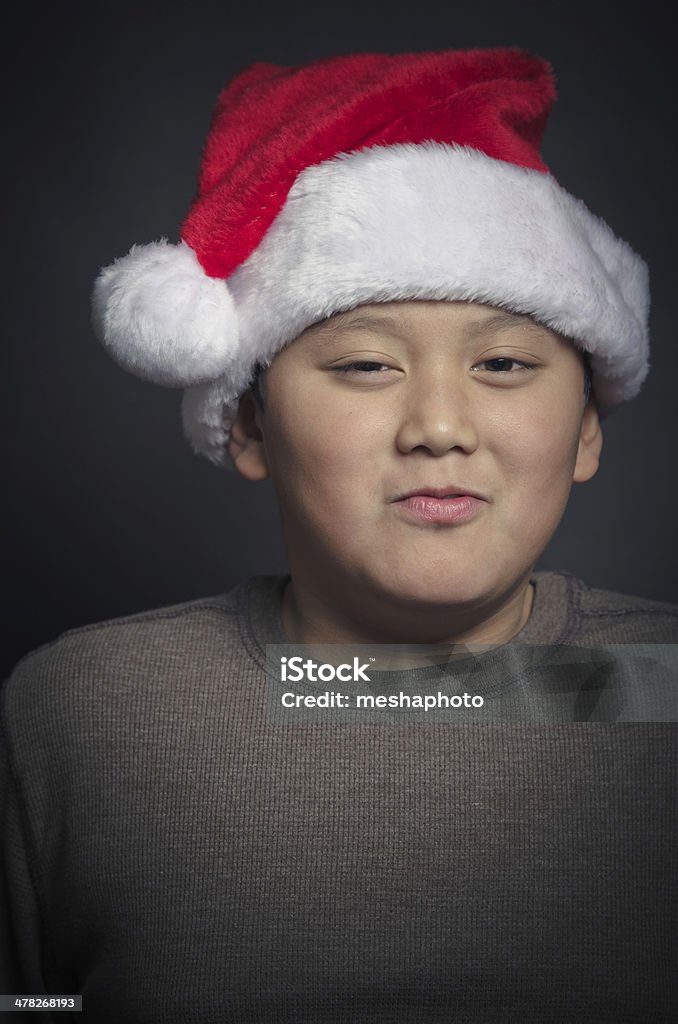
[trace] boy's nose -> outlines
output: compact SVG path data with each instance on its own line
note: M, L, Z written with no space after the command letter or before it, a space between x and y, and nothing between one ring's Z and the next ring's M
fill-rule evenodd
M478 434L471 407L470 398L463 383L451 380L438 373L433 379L411 384L404 399L396 441L399 451L405 455L419 448L435 456L440 456L456 447L468 454L476 450L478 443Z

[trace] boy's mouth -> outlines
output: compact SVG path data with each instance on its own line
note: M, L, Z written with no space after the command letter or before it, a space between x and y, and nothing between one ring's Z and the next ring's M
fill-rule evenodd
M419 488L405 493L396 498L393 503L403 509L407 517L425 523L444 525L458 524L471 520L481 508L486 499L477 492L465 488L453 486L440 488Z
M476 490L456 485L451 485L443 487L433 487L423 486L411 489L398 495L392 500L395 502L404 501L413 498L426 498L442 500L462 498L471 498L480 501L487 501L486 497Z

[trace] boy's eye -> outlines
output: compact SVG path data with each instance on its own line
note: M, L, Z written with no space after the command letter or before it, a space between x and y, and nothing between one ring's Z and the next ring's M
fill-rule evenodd
M494 357L477 364L472 369L484 368L488 369L492 372L515 372L514 368L520 370L524 369L528 370L533 368L533 365L510 357Z
M385 364L373 361L356 361L351 363L332 368L338 372L344 372L354 370L365 373L391 369Z

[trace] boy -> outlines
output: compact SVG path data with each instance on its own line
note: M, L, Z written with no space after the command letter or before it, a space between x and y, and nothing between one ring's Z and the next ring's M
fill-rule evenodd
M554 92L549 66L516 50L336 57L296 70L258 64L239 75L219 99L204 155L199 192L177 245L140 246L100 274L93 301L101 340L124 366L160 383L186 387L183 424L196 450L254 480L271 475L279 498L291 578L262 578L226 594L70 632L22 661L3 691L4 991L82 993L85 1019L101 1021L667 1021L675 1019L675 731L669 658L646 688L616 648L641 643L646 656L676 640L676 608L589 590L570 576L532 571L563 512L571 484L595 475L602 446L600 415L637 393L647 370L647 277L644 262L550 176L537 151ZM355 700L346 715L322 710L317 692L287 684L289 716L271 717L270 650L307 651L315 645L405 646L413 666L381 674L384 696L397 698L398 715L362 717L350 683L331 692ZM449 709L469 691L482 702L425 722L400 710L433 683Z

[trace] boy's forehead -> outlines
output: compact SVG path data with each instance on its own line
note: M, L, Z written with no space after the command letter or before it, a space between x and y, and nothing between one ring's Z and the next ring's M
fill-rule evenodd
M469 301L404 300L360 305L334 314L309 326L300 336L320 334L336 334L351 330L382 330L401 331L423 324L440 322L463 327L464 331L479 335L495 333L502 330L519 327L555 333L528 314L520 313L497 307Z

